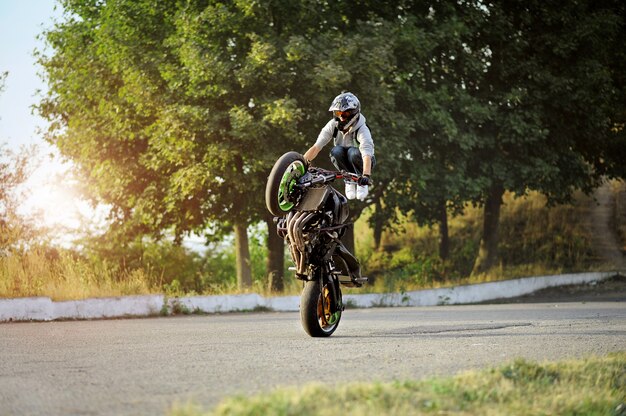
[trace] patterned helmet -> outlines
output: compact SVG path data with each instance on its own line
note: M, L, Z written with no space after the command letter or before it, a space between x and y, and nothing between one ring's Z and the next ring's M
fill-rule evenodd
M343 131L345 131L357 121L361 106L358 98L353 94L349 92L345 92L335 97L328 111L332 111L335 118L339 123L339 128Z

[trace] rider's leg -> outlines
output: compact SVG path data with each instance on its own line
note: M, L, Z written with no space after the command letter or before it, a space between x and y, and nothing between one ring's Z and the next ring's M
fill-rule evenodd
M353 147L348 150L348 157L350 162L353 167L352 172L356 173L359 175L361 175L363 171L363 166L362 157L360 152L358 148ZM356 189L356 197L360 200L364 200L368 194L368 186L362 186L358 185Z
M361 176L363 169L363 165L362 158L360 150L356 147L350 147L347 151L347 157L350 168L348 170Z
M338 146L333 147L330 152L330 157L331 161L335 167L339 170L350 171L351 165L348 158L348 147Z
M336 146L331 149L330 156L332 162L335 167L339 170L349 171L353 172L352 169L352 165L348 158L348 150L351 148L340 146ZM345 183L345 196L349 199L356 199L356 183L348 180Z
M350 171L357 174L361 175L363 171L363 167L362 156L358 148L354 147L348 148L347 154L349 162L352 168ZM371 157L371 168L373 169L376 164L376 160L374 154Z

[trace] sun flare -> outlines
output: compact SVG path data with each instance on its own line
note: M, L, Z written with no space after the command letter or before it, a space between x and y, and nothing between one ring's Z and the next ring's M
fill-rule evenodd
M47 228L54 228L60 226L70 228L76 228L80 226L80 211L78 206L79 198L75 190L71 188L58 183L53 183L46 186L40 186L32 190L30 201L41 225Z
M87 230L94 230L103 224L106 210L101 207L94 209L80 192L77 182L67 170L60 167L47 166L38 169L26 184L29 196L25 201L23 208L24 213L30 217L37 226L47 231L53 240L64 243L70 243L76 235L83 234Z

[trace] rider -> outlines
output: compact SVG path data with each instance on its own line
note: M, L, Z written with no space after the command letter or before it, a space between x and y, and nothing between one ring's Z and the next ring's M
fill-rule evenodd
M366 124L366 120L360 111L361 107L358 98L350 92L345 92L334 98L329 110L333 112L333 117L322 129L314 145L303 156L309 164L319 153L325 145L334 139L334 146L331 150L330 155L331 160L337 169L354 173L361 175L356 182L346 179L345 193L347 198L364 200L368 193L368 186L370 182L371 169L375 166L374 146L370 130Z

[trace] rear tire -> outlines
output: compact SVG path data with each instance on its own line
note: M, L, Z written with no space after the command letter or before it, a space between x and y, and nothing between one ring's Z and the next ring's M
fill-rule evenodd
M322 306L322 295L319 281L306 281L301 297L300 312L302 325L305 331L312 337L329 337L337 328L341 318L342 312L342 306L337 304L332 298L332 288L328 287L333 283L326 281L323 288L324 296L324 302ZM338 297L341 298L341 293ZM323 305L325 310L322 309Z
M270 213L275 216L283 216L290 212L295 206L296 202L294 196L294 187L298 179L306 173L306 163L304 157L296 152L292 151L285 154L278 159L272 169L268 177L265 194L266 206Z

